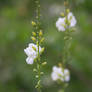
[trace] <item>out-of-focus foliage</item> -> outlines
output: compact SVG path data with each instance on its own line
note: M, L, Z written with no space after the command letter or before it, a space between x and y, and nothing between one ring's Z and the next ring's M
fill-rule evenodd
M35 74L32 72L33 66L29 65L27 65L25 61L26 57L23 50L31 40L30 38L32 30L31 24L30 22L32 21L35 16L35 11L34 13L35 7L34 0L0 0L0 92L34 92L36 91L34 87L34 86L36 82L35 78ZM71 61L69 61L69 65L68 66L71 72L71 80L66 92L91 92L92 90L92 0L69 0L70 4L71 7L70 7L77 19L77 29L75 33L73 33L73 37L71 49ZM46 51L43 56L43 61L47 60L48 64L48 65L42 69L45 73L42 79L43 88L43 92L57 92L57 91L60 87L55 83L51 81L50 75L52 70L52 66L55 65L62 60L63 48L64 44L63 39L64 34L57 31L55 24L56 21L59 16L59 13L63 11L64 7L63 4L63 0L41 0L42 12L42 19L41 19L44 31L44 35L46 39L45 42L44 46L46 47Z

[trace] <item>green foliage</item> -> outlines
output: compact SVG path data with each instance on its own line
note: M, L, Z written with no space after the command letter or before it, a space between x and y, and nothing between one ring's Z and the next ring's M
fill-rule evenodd
M33 72L33 66L27 65L25 61L26 56L25 55L23 51L26 46L26 44L30 42L31 39L29 39L32 32L33 31L31 25L30 21L33 19L34 15L33 11L35 10L34 0L7 0L0 0L0 92L35 92L35 91L34 87L36 83L34 79L35 79L35 75ZM71 72L71 79L70 84L66 90L66 92L91 92L92 88L92 24L91 20L92 8L92 1L90 0L82 0L84 2L80 2L81 0L70 0L71 2L71 8L74 12L74 13L77 18L77 31L73 33L73 39L71 49L71 54L72 58L68 66ZM45 74L42 78L43 88L43 92L57 92L57 89L61 87L57 84L52 82L50 76L52 70L52 66L58 64L56 63L61 62L63 53L62 52L64 45L63 39L65 34L57 32L55 25L56 20L59 15L58 13L56 16L56 12L51 12L50 8L54 5L54 6L57 5L62 7L59 9L63 9L63 5L62 1L64 0L41 0L42 11L43 15L41 20L43 24L44 34L44 35L46 39L44 46L46 47L45 50L46 50L42 58L45 58L45 61L47 61L48 65L44 67Z

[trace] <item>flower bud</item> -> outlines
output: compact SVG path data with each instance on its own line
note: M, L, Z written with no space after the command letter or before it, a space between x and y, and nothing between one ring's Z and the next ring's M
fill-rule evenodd
M70 37L66 36L65 35L64 40L68 40L69 38Z
M60 67L62 67L62 64L60 63L57 65Z
M35 37L31 37L32 40L35 41L36 41L36 38Z
M41 44L44 40L44 38L43 38L40 40Z
M40 36L42 36L43 35L42 30L40 30L39 35Z
M36 49L33 45L32 47L36 52Z
M32 26L36 26L36 22L32 21Z
M47 63L48 62L43 62L42 64L44 67Z
M37 83L37 85L39 85L41 81L40 79Z
M66 15L63 13L59 14L63 17Z
M33 72L37 72L37 68L36 70L34 67Z
M40 74L43 75L45 73L41 72Z
M68 1L65 1L64 4L64 6L68 6Z
M39 76L37 75L34 77L39 78Z
M70 11L70 9L66 9L66 10L67 15Z
M43 53L45 49L44 46L41 50L41 53Z
M35 88L38 88L38 85L36 85Z
M34 32L31 33L33 34L31 35L36 36L36 33Z

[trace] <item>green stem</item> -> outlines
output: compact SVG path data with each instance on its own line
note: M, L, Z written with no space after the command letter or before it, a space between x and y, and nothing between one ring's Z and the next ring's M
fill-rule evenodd
M64 24L66 25L65 32L65 37L68 38L64 40L64 58L63 62L64 66L65 67L68 60L69 46L68 48L69 44L69 40L71 36L70 35L69 24L68 23ZM68 16L66 12L66 11L68 7L69 6L65 6L65 9L66 21L68 21ZM66 3L68 0L65 0Z
M65 66L68 60L68 55L69 49L68 45L69 47L69 41L70 35L69 30L66 30L65 35L65 37L69 37L68 38L64 40L64 61L63 62L64 66Z
M70 50L69 52L70 46L71 41L70 43L70 41L71 35L68 22L66 22L65 26L66 25L65 35L64 38L65 38L64 41L64 50L63 63L63 68L65 68L67 63L69 60L69 56L70 56L69 54ZM61 92L65 92L66 87L65 86L65 82L63 86L63 88L59 91ZM66 14L66 21L69 21L68 20L68 14L66 12L65 16ZM65 6L65 13L67 9L67 6ZM66 1L68 0L64 0ZM63 72L64 72L64 71L63 70Z
M38 63L37 61L38 65L38 72L39 80L38 78L39 83L38 88L38 92L41 92L41 83L40 85L41 77L41 70L40 72L41 67L40 63L40 59L39 46L40 46L39 43L39 34L38 37Z
M37 42L38 50L38 56L37 65L37 69L38 73L37 71L38 77L38 81L37 85L38 87L37 88L38 92L41 92L41 82L40 84L41 80L41 69L40 56L39 48L40 44L39 32L40 28L40 0L36 0L36 4L37 10L36 8L37 17L36 15L37 21L37 38L38 44Z

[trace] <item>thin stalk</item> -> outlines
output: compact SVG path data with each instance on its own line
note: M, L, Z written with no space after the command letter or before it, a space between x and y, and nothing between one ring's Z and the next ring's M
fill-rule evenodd
M37 17L36 15L37 23L37 40L38 54L38 58L37 63L38 77L38 84L37 82L38 87L37 88L38 92L42 92L41 89L41 82L40 84L41 80L41 68L40 55L39 49L40 43L39 33L40 27L40 0L36 0L36 4L37 10L36 8Z
M71 47L69 47L71 35L70 34L69 24L66 22L65 26L66 25L65 31L64 42L64 49L63 62L63 68L65 68L67 63L69 59L68 54L69 56L69 48ZM65 5L65 10L66 21L68 21L68 13L66 11L68 8L68 7L69 6ZM61 90L59 91L61 92L65 92L66 87L65 84L65 82ZM68 0L65 0L66 3ZM64 74L64 71L63 72Z
M41 83L40 85L41 77L41 70L40 72L41 67L40 63L40 59L39 46L40 46L39 43L39 35L38 38L38 77L39 75L38 82L39 80L38 92L41 92Z

